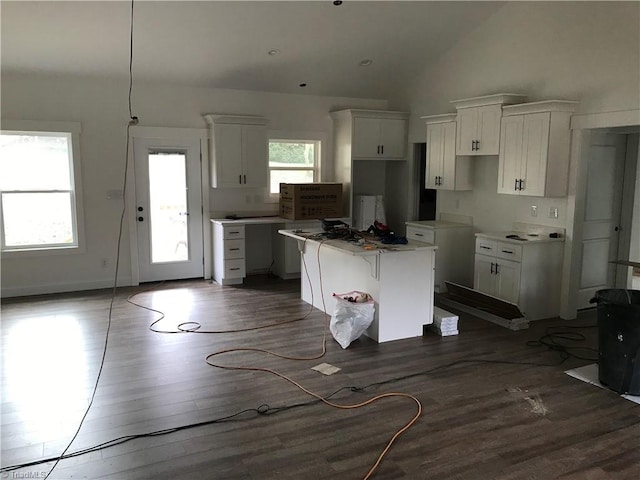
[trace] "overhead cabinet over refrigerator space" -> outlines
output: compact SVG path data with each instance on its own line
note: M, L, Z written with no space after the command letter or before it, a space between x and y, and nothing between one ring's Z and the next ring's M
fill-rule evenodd
M349 109L331 112L331 116L334 122L334 165L335 181L343 183L343 213L347 218L354 215L353 204L356 196L382 196L384 204L390 210L405 210L403 193L396 186L401 183L403 174L402 161L406 160L407 148L407 126L409 114L405 112L372 110ZM391 228L402 228L401 224Z
M209 114L204 116L210 127L211 188L236 188L248 187L255 188L266 187L268 182L268 153L267 120L262 117L233 115Z
M498 155L500 148L500 125L502 114L502 106L512 104L524 102L527 97L517 94L495 94L486 96L451 101L457 110L456 154L472 156L489 155Z
M567 192L570 152L570 119L577 102L569 101L552 100L504 107L501 131L501 147L499 163L498 193L535 196L565 196Z
M366 159L401 160L405 158L407 138L407 115L401 112L353 110L348 111L353 120L352 149L352 158L357 159Z

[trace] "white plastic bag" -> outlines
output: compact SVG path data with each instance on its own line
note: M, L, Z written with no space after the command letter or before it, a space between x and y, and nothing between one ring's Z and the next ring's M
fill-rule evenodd
M366 293L357 291L353 291L343 294L332 294L336 300L335 310L330 322L330 330L335 340L345 349L350 345L350 343L360 337L371 324L374 317L374 301L371 296Z

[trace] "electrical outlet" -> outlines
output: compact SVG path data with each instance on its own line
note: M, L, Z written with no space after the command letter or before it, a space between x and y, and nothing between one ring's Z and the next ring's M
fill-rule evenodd
M101 263L102 268L105 269L108 267L108 259L106 258L102 258Z
M558 217L558 207L550 207L549 210L549 218L552 218L557 219Z
M532 217L536 217L537 215L537 207L536 205L532 205L530 208L530 214Z

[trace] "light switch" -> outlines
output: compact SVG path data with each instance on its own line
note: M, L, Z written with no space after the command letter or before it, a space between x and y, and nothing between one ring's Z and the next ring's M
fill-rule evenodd
M532 205L530 208L530 214L532 217L536 217L537 215L537 207L536 205Z
M558 207L550 207L549 210L549 218L552 218L557 219L558 217Z

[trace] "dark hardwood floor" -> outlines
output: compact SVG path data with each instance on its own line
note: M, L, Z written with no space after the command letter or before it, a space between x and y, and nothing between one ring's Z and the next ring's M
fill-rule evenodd
M320 359L304 361L283 360L254 352L229 355L215 359L226 364L260 366L277 370L324 396L346 386L363 386L400 377L409 377L360 391L342 390L331 399L339 403L357 403L382 392L407 392L419 398L424 410L417 423L399 438L371 478L380 479L637 479L640 475L640 407L614 393L571 378L563 371L594 362L572 358L560 363L559 353L525 344L540 337L548 326L569 323L558 320L534 322L529 330L514 332L466 314L460 314L459 336L441 337L429 332L420 338L378 344L363 337L344 350L327 334L327 353ZM268 373L220 370L205 363L207 354L232 347L260 347L295 356L320 354L326 317L315 309L303 320L274 328L228 334L154 333L147 328L159 315L127 303L126 296L140 289L122 289L117 294L105 363L94 403L69 453L121 437L211 420L268 404L271 409L313 400L294 386ZM56 479L363 479L393 433L414 415L417 405L407 398L389 398L357 410L342 411L318 403L265 415L248 412L231 420L132 441L61 461L49 478ZM89 401L102 354L106 329L110 290L5 300L2 304L2 467L58 456L70 440ZM157 327L173 331L181 322L198 321L203 331L243 328L304 316L310 307L299 299L299 283L251 276L242 287L224 287L201 280L169 282L136 296L133 300L166 313ZM44 478L52 462L3 473L0 478ZM342 369L328 377L310 368L325 361ZM596 348L596 328L580 330L588 337L583 346ZM595 324L595 311L587 311L572 324Z

